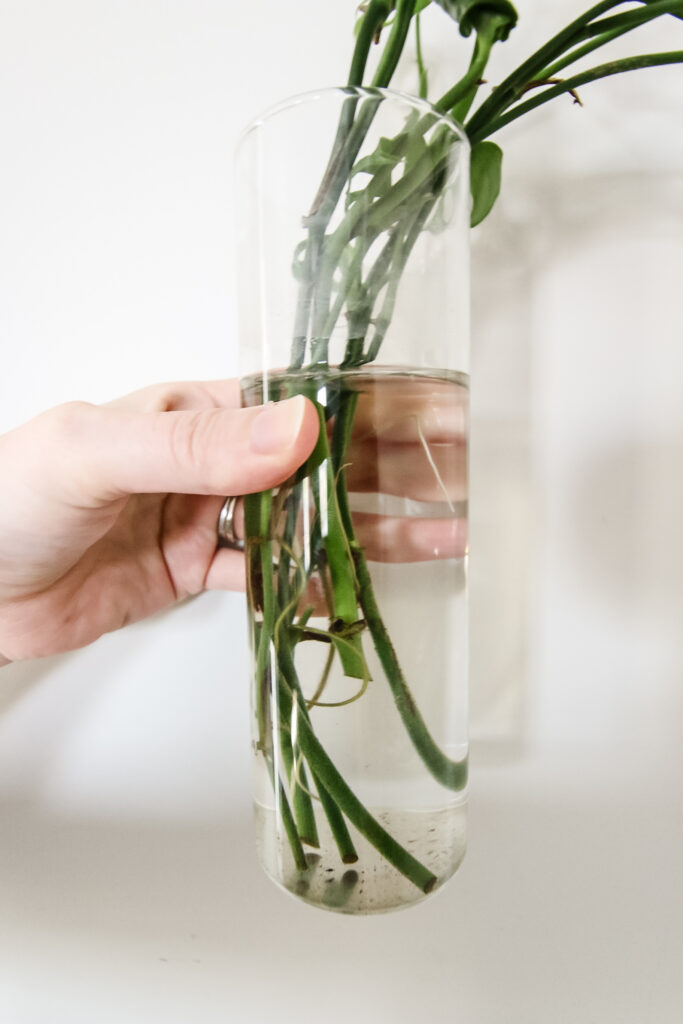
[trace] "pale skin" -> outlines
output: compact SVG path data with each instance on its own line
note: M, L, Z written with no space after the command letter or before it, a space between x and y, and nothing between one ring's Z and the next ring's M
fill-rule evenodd
M312 403L301 397L263 407L240 409L238 382L232 380L154 385L101 406L74 402L54 408L0 437L0 476L3 499L0 505L0 664L73 650L201 591L245 589L244 557L242 552L217 546L216 526L223 498L279 486L307 459L317 439L318 419ZM461 521L427 520L416 529L390 517L359 516L357 537L381 560L406 561L463 554L466 541ZM396 445L423 458L424 430L418 442L387 416L386 437L370 439L360 431L353 449L360 453L365 443ZM456 459L440 475L457 501L463 488L465 465ZM388 488L395 494L406 493L405 459ZM360 492L372 489L373 482L358 476L355 483L349 469L350 487ZM426 428L438 448L443 423ZM423 490L426 476L417 472L415 488Z

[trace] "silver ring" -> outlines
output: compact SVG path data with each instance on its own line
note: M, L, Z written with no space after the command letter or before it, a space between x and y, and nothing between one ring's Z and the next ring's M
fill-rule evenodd
M218 546L220 547L243 551L244 549L244 541L239 539L236 535L235 530L235 515L238 499L235 495L226 498L221 508L218 520L217 527Z

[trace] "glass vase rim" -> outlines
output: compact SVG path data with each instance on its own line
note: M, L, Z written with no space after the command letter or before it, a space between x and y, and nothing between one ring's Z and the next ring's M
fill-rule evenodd
M471 145L463 125L448 112L438 110L430 101L401 90L381 87L346 85L344 86L326 86L293 94L272 104L253 117L239 133L235 147L236 152L251 133L278 115L311 101L321 99L335 94L370 98L377 97L388 100L397 101L435 117L435 123L441 122L447 125L469 150Z

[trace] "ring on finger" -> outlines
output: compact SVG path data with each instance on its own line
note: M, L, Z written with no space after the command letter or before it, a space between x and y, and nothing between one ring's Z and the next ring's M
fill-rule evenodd
M234 496L229 496L224 501L218 518L217 529L218 547L242 551L244 550L244 541L237 537L235 530L236 524L235 519L238 497Z

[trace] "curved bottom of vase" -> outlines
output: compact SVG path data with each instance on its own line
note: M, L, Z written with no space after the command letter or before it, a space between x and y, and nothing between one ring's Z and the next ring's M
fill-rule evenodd
M307 868L303 871L296 866L283 829L279 828L274 808L255 803L256 845L262 867L273 882L287 893L312 906L340 913L369 915L390 912L416 905L440 890L461 864L466 851L466 803L461 802L445 807L416 810L372 809L372 813L385 829L437 877L436 885L426 894L384 859L371 844L353 830L353 839L358 855L356 863L342 863L331 833L325 827L320 827L320 847L306 847Z

